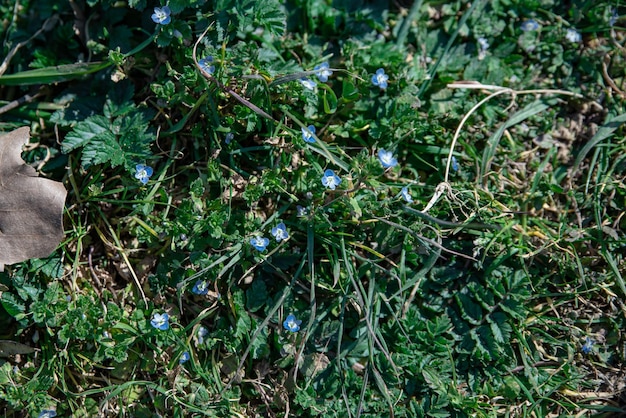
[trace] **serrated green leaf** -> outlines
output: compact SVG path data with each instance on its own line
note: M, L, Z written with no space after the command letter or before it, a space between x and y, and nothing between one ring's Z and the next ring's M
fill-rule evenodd
M62 144L62 152L67 153L73 150L86 145L95 138L108 132L110 128L110 123L108 119L103 116L97 115L90 117L84 121L77 123L73 130L67 134Z
M24 313L25 309L24 303L16 298L12 293L3 292L0 297L0 301L4 309L12 316L17 318L19 316Z

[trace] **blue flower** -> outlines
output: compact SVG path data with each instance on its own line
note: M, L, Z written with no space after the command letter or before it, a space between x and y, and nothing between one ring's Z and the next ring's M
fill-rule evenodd
M329 188L333 190L341 183L341 178L337 175L335 174L333 170L329 169L326 169L322 177L321 181L324 186Z
M595 342L590 338L588 337L586 337L585 342L582 346L581 349L582 352L586 354L588 354L592 351L592 347Z
M385 70L381 68L376 71L375 75L373 75L371 79L373 84L376 86L380 87L382 89L386 89L388 85L387 81L388 83L389 76L385 74Z
M329 68L329 64L326 62L323 63L314 67L314 71L316 71L316 76L318 77L320 81L324 82L328 81L328 77L332 75L333 73Z
M582 40L582 36L581 35L577 30L570 28L568 28L566 34L566 39L573 43L578 43Z
M157 313L154 313L152 318L151 320L151 324L153 327L163 331L169 329L169 315L166 313L161 314Z
M611 27L614 26L618 19L618 16L617 11L614 7L611 11L611 15L609 18L609 22L608 22Z
M171 21L171 16L170 18L171 11L169 7L165 6L161 8L157 7L154 8L154 12L151 16L152 19L154 23L165 25L170 23Z
M378 158L384 169L393 167L397 165L397 159L393 157L393 153L391 151L387 151L381 148L378 152Z
M401 189L401 194L404 199L407 203L412 203L413 201L412 197L409 191L407 186L406 186Z
M530 19L523 22L520 27L522 31L526 32L529 31L534 31L538 29L539 29L539 25L534 19Z
M294 333L299 331L300 329L300 325L303 321L296 319L295 315L291 314L289 314L283 323L283 327L287 330Z
M490 45L487 39L483 37L479 37L477 40L478 43L482 51L486 51L489 47Z
M225 139L224 141L227 145L231 143L234 138L234 134L231 132L230 132L226 134Z
M307 208L304 207L300 205L297 205L297 217L303 217L307 216L308 212Z
M302 85L309 90L314 90L316 86L316 84L314 81L307 78L302 78L299 80Z
M209 74L213 74L215 70L215 66L213 64L212 66L213 60L214 60L212 56L207 57L199 60L198 63L201 69L205 72Z
M141 181L142 184L146 184L149 180L153 173L153 169L150 167L143 164L138 164L137 163L136 168L135 178Z
M451 162L451 166L454 171L458 171L459 167L457 159L453 156L452 155Z
M305 128L301 128L303 140L308 143L314 143L316 138L312 135L316 133L316 129L314 125L309 125L309 126Z
M479 54L478 59L481 60L485 58L487 49L488 49L490 45L486 38L482 37L478 37L477 41L479 45Z
M198 280L193 287L191 291L195 294L200 295L205 295L207 294L209 290L208 283L206 280Z
M272 229L271 232L272 234L278 242L285 240L289 238L289 234L284 223L282 222Z
M251 245L257 250L262 252L263 251L264 251L269 243L270 242L268 238L265 238L261 236L255 236L257 237L253 237L250 241Z
M204 338L207 334L208 336L208 331L205 327L201 326L198 328L197 335L197 339L198 345L203 344L204 342Z
M179 360L179 364L182 364L186 362L190 359L190 355L189 352L185 351L186 352L183 352Z
M38 416L38 418L52 418L57 416L57 414L55 410L42 410Z

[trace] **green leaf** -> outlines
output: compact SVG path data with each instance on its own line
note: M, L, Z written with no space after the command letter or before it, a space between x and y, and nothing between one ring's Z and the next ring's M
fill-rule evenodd
M360 95L358 90L354 84L349 80L344 80L342 84L342 99L346 102L351 102L359 99Z
M577 155L572 167L572 171L576 171L582 161L590 150L598 144L612 135L614 131L618 129L622 124L626 122L626 113L624 113L611 119L603 124L596 133L585 145Z
M14 74L0 76L0 85L23 85L46 84L51 84L70 80L92 73L102 70L110 66L110 62L107 61L103 62L81 63L63 65L32 70L25 71Z
M268 297L267 289L265 284L263 280L258 278L253 281L251 286L246 292L246 297L247 305L248 309L252 312L256 312L266 304Z
M25 309L25 305L20 301L12 294L3 291L0 297L0 301L4 309L12 316L16 318L21 317L24 313Z
M322 96L324 109L325 113L330 114L334 113L337 109L337 98L334 92L330 87L325 84L318 84L323 90Z

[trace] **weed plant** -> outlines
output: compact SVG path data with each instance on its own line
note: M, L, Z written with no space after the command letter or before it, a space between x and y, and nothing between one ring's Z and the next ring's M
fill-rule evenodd
M4 132L30 125L33 140L22 156L43 175L64 182L67 188L64 241L50 257L8 266L0 276L0 410L5 417L156 417L211 416L376 417L617 416L624 413L626 377L625 298L626 169L623 5L621 1L483 0L474 1L172 0L168 2L91 0L60 2L1 0L0 7L2 49L0 69L0 127Z

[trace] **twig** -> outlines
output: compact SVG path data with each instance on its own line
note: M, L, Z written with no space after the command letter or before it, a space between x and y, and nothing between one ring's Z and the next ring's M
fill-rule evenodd
M426 206L421 212L427 213L437 202L443 193L452 189L448 181L452 160L452 156L462 128L473 113L485 103L493 98L503 94L511 94L513 103L518 95L535 94L554 94L570 96L584 99L583 95L564 90L542 89L520 90L516 90L506 87L494 85L488 85L473 81L460 81L446 85L448 88L465 89L477 89L491 91L495 91L480 101L468 111L462 119L454 135L449 151L444 178L444 181L439 184L435 190L435 193Z
M224 85L200 66L197 59L197 46L212 26L208 26L207 28L198 39L194 45L192 56L194 63L205 78L214 83L223 91L227 93L244 105L259 115L278 124L279 122L266 112L246 99L239 95L239 94L229 87Z
M55 14L49 18L43 23L42 27L33 34L30 38L25 41L20 42L13 47L8 53L4 60L0 66L0 77L6 72L11 60L18 50L29 43L43 32L51 30L54 25L60 20L58 15Z

